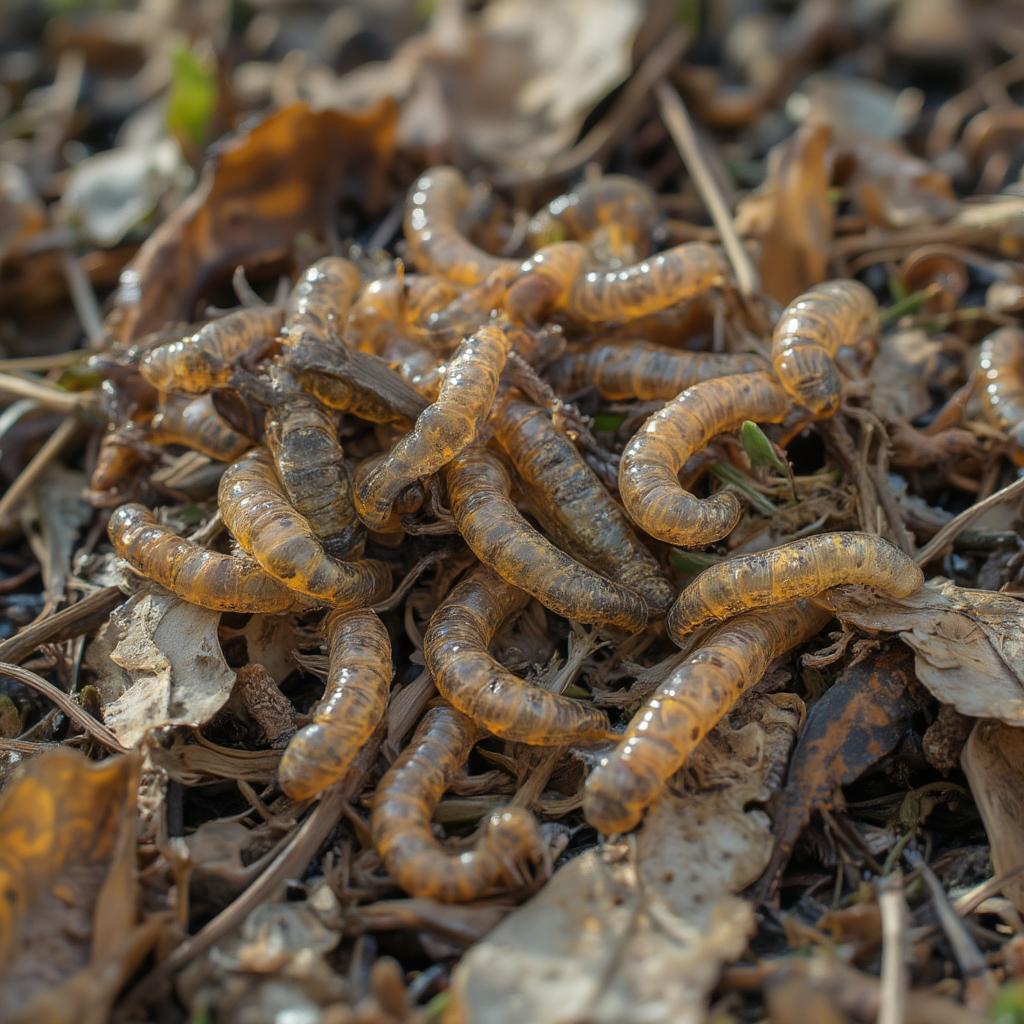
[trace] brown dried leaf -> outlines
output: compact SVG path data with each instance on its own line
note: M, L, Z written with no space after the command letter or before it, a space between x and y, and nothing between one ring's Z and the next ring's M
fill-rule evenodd
M900 600L875 595L856 587L838 587L822 597L844 623L869 631L896 635L916 653L915 671L918 679L938 700L952 705L963 714L978 718L994 718L1014 727L1024 725L1024 605L1013 597L987 591L963 589L943 579L932 579L916 594Z
M138 759L122 756L94 765L78 752L60 749L46 752L29 762L11 781L0 799L0 942L0 1014L3 1021L97 1024L107 1020L115 996L149 949L163 920L155 915L139 924L139 888L135 870L135 795L138 779Z
M1024 792L1020 783L1024 765L1024 731L998 722L984 721L976 724L963 751L961 762L989 839L994 872L998 876L1024 864ZM1024 880L1018 875L1003 884L1002 891L1018 910L1024 912Z
M171 322L189 318L192 303L208 280L240 263L287 251L300 231L323 229L342 193L350 193L369 211L378 200L374 184L391 153L398 108L388 99L363 112L316 111L301 102L276 111L219 145L204 169L196 190L151 236L122 275L117 335L126 344Z
M928 336L923 330L898 330L883 335L869 375L871 405L876 414L889 421L914 420L932 407L928 384L937 369L943 350L942 343Z
M770 832L767 814L749 806L768 799L771 779L782 771L800 717L789 701L755 695L758 719L735 731L728 723L719 727L701 770L715 782L681 798L667 794L651 812L633 847L609 845L576 858L559 871L540 893L469 951L452 976L453 1019L496 1024L500 1022L583 1020L621 1024L643 1021L702 1021L707 999L723 962L739 956L753 927L752 907L732 895L759 875L769 855Z
M219 614L184 602L168 594L154 592L137 594L115 611L87 650L85 665L96 673L96 684L103 700L104 721L123 743L129 746L139 743L150 729L169 724L201 725L210 719L228 700L236 677L224 660L218 640Z

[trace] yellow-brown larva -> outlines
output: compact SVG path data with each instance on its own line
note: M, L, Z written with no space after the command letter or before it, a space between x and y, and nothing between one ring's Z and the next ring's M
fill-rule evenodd
M1024 331L1016 327L1001 327L987 336L980 347L978 355L978 369L982 385L982 407L989 422L1007 435L1011 442L1011 454L1017 465L1024 465Z
M278 778L283 790L294 799L311 799L342 779L362 747L369 739L384 716L394 671L389 635L376 614L368 610L330 612L324 623L328 655L327 678L323 697L312 713L312 720L291 739L279 764Z
M137 572L167 589L183 600L212 610L225 612L272 613L290 611L302 603L300 597L264 572L254 561L213 552L177 535L167 527L158 523L151 512L139 504L126 504L115 510L108 523L108 534L115 549Z
M147 440L154 443L176 445L190 448L218 461L231 462L252 445L252 441L236 430L220 415L213 403L213 397L207 394L192 398L174 393L164 396L146 432Z
M645 628L650 612L643 598L636 592L607 579L568 556L533 528L518 511L510 498L511 480L503 465L483 448L473 445L454 458L445 469L452 514L458 530L476 556L502 578L536 598L542 605L569 619L587 623L604 623L635 632Z
M627 832L639 822L644 810L658 798L670 777L681 768L703 739L744 693L759 683L774 660L819 632L830 616L804 600L744 614L717 629L705 643L663 681L630 723L614 750L603 758L585 782L583 808L587 821L605 835Z
M702 572L680 595L669 611L667 625L669 637L682 644L694 630L710 622L726 619L743 611L780 604L817 595L835 586L852 584L865 586L894 597L907 597L923 585L923 572L904 552L877 535L850 531L820 534L803 538L762 551L736 557L710 567Z
M791 406L791 400L771 374L761 372L720 378L692 386L647 419L623 450L619 471L619 490L626 510L633 522L653 537L683 547L700 547L714 542L728 535L738 522L742 508L733 493L723 491L701 500L682 489L677 476L688 459L705 448L717 434L738 429L745 420L774 423L783 421Z
M835 357L841 348L863 349L875 342L880 328L877 301L865 286L854 280L837 280L824 283L801 295L784 310L774 330L772 342L772 363L776 374L786 390L796 401L819 418L829 418L840 407L842 384Z
M576 700L547 691L512 674L488 653L488 647L500 624L527 604L527 595L486 568L480 567L453 589L432 616L423 640L424 660L440 693L455 707L482 728L500 737L533 745L556 745L591 742L611 735L609 721L602 711Z
M288 300L282 342L286 345L301 345L309 338L341 345L347 318L361 286L361 275L353 262L341 257L325 257L309 266L296 283Z

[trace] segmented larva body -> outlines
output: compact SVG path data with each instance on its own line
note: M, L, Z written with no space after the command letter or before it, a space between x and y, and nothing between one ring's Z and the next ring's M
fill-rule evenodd
M351 482L334 420L323 406L302 392L281 393L279 404L267 411L265 422L265 441L272 454L279 479L290 503L308 522L329 555L343 559L360 551L366 535L354 507Z
M921 569L901 550L877 535L855 532L835 532L806 537L763 551L733 558L705 569L680 595L669 611L667 625L669 636L678 643L683 643L692 631L710 622L725 619L744 611L815 596L833 587L848 584L863 585L896 598L909 596L922 586L924 579Z
M491 409L509 348L509 337L500 327L489 325L481 328L461 344L449 362L437 399L420 414L413 429L400 440L381 463L357 472L354 492L356 508L361 518L373 530L387 522L398 493L416 480L434 474L476 438Z
M716 247L700 242L685 243L619 270L587 270L587 249L579 243L567 242L546 247L522 265L523 274L509 289L504 305L511 319L521 323L538 324L557 311L577 323L594 325L628 321L654 313L704 294L727 278L728 270L724 257Z
M558 549L527 522L510 499L511 480L503 465L484 449L474 445L455 457L445 470L452 514L459 532L478 559L505 580L536 598L546 607L567 618L584 623L604 623L635 632L645 628L649 615L647 604L638 593L604 578Z
M496 439L507 453L542 525L573 556L642 595L652 613L663 614L674 598L673 590L659 564L636 536L625 514L567 437L555 428L548 414L529 403L508 395L501 400L492 417Z
M218 494L219 507L224 522L242 549L256 559L266 572L295 591L336 608L361 608L382 599L390 589L390 573L386 564L375 560L343 562L331 558L317 539L308 521L290 505L277 477L269 454L264 449L255 449L228 467L221 479Z
M301 345L307 337L340 345L349 313L361 286L361 276L355 265L349 260L339 257L325 257L312 264L300 277L293 288L286 307L286 319L281 341L287 345Z
M543 746L590 742L610 736L610 725L604 713L589 705L529 683L508 671L487 652L494 635L504 621L527 604L528 596L485 567L479 567L453 589L433 614L423 640L424 660L440 693L455 707L482 728L505 739Z
M92 491L98 493L113 491L129 482L135 473L147 460L138 435L133 436L123 428L109 429L101 439L89 485Z
M271 341L284 324L284 310L274 307L253 307L242 309L210 322L189 337L155 347L143 356L139 365L140 374L154 387L163 392L173 391L199 394L227 384L239 357Z
M177 445L189 448L217 461L231 462L253 445L252 441L236 430L220 415L213 403L213 397L208 394L194 398L173 394L164 396L146 433L148 440L155 443Z
M1012 455L1017 465L1024 465L1024 331L1015 327L1003 327L989 334L983 341L978 354L978 367L982 383L982 406L986 417L990 423L1008 435L1012 443Z
M670 400L686 388L708 380L767 370L766 362L756 355L694 352L638 341L597 342L585 350L566 354L555 361L546 373L546 378L558 392L568 394L592 386L605 398L612 400L640 399L645 401Z
M841 348L863 349L875 343L880 328L877 301L866 287L854 280L837 280L824 283L798 297L784 310L774 330L772 342L772 362L775 372L786 390L796 401L819 418L830 418L838 410L841 400L842 381L834 357Z
M302 604L297 595L267 574L253 561L209 551L190 541L180 537L158 522L150 511L138 504L127 504L116 509L108 522L108 534L116 552L143 576L159 584L185 601L212 610L225 612L266 613L286 612Z
M449 346L455 345L489 319L502 308L505 294L509 284L519 273L518 267L494 271L476 285L464 289L442 308L429 313L420 321L437 343ZM521 328L513 333L522 334Z
M313 798L344 777L356 755L371 736L385 714L394 669L388 632L376 614L368 610L329 613L324 623L328 655L328 668L324 695L312 713L312 720L291 739L279 763L278 777L282 790L294 799L301 800Z
M449 707L438 706L427 710L409 743L380 782L374 797L370 821L373 842L393 879L411 896L449 903L474 901L495 889L520 884L523 867L540 859L543 848L534 818L522 807L510 807L491 815L475 848L462 854L448 852L434 836L430 821L443 793L448 789L465 763L476 740L476 729L470 721Z
M633 719L613 751L604 757L588 778L584 791L583 808L587 821L605 835L629 831L639 823L643 813L663 792L668 779L679 770L704 738L746 691L758 684L773 661L819 632L830 616L805 601L749 612L719 628L701 647L667 677Z
M721 378L693 385L646 420L623 451L619 469L619 491L627 512L634 522L652 536L672 544L687 547L701 547L726 537L738 522L742 510L738 498L724 490L702 500L682 489L677 476L689 458L704 449L716 435L738 429L745 420L774 423L783 421L791 405L790 398L770 374L761 372Z
M410 260L422 272L440 275L457 284L473 286L495 271L506 271L517 266L518 261L492 256L471 242L460 228L459 223L470 201L469 188L460 172L451 167L441 166L424 173L412 186L407 196L404 224L404 235Z

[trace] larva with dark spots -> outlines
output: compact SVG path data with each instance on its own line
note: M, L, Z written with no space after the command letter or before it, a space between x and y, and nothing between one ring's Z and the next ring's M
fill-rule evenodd
M978 369L982 385L982 406L986 419L1010 438L1012 458L1019 465L1024 465L1024 331L1015 327L1002 327L987 336L980 347L978 355Z

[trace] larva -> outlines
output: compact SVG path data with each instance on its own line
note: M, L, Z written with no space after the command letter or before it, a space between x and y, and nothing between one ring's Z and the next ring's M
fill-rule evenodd
M576 323L596 325L626 321L645 316L697 297L724 281L729 272L724 257L716 247L700 242L685 243L619 270L587 270L587 251L580 243L566 242L546 247L524 263L522 276L511 285L506 296L505 310L515 322L537 325L554 313L561 313Z
M767 370L765 361L756 355L694 352L638 341L597 342L585 350L565 354L553 363L545 375L555 389L563 394L569 394L589 386L594 388L605 398L616 401L634 399L647 401L670 400L687 388L707 380Z
M236 311L207 324L189 337L154 347L143 356L139 365L140 374L153 386L163 392L176 391L197 394L225 385L229 382L236 361L243 355L272 340L284 324L284 310L274 307L251 307Z
M278 779L285 793L297 800L311 799L344 777L352 761L385 715L394 668L388 632L376 614L368 610L330 612L324 623L328 655L328 669L324 695L312 713L312 722L300 730L289 742L278 767Z
M862 585L898 598L912 594L923 585L923 572L902 550L877 535L855 532L833 532L806 537L759 552L733 558L705 569L680 595L669 611L667 625L669 636L678 643L684 642L692 631L711 621L726 619L743 611L815 596L832 587L850 584Z
M355 265L347 259L339 257L325 257L312 264L300 277L293 288L286 307L286 317L282 340L285 345L302 345L307 337L320 341L333 342L340 345L349 313L361 286L361 277Z
M162 444L179 445L199 452L217 461L231 462L252 445L252 441L233 428L219 413L213 403L213 396L207 394L192 398L172 393L164 396L146 433L148 441Z
M510 396L502 400L492 416L496 439L508 455L542 525L574 557L640 594L654 613L662 615L674 598L672 588L656 560L637 538L628 519L568 438L557 430L547 414L531 404Z
M991 333L984 340L978 353L978 368L983 385L982 406L986 417L991 424L1010 437L1014 461L1019 465L1024 465L1024 359L1024 331L1015 327L1003 327Z
M422 272L440 275L459 285L475 285L494 271L505 271L516 268L518 261L492 256L470 242L459 227L459 222L469 204L470 191L461 173L452 167L440 166L425 172L412 186L407 197L404 224L404 235L411 262Z
M636 826L644 811L663 791L669 778L683 766L700 742L746 691L761 681L772 662L819 632L830 616L807 602L797 602L749 612L717 629L707 642L666 678L632 720L613 751L602 759L585 783L583 808L587 821L604 834L624 833Z
M441 798L465 763L476 740L476 729L468 719L445 705L427 710L409 743L383 777L374 796L370 822L373 842L395 882L411 896L449 903L474 901L497 888L518 884L523 867L540 859L543 849L534 818L523 808L511 806L490 816L475 849L460 854L447 852L432 832L431 819Z
M761 372L721 378L693 385L646 420L623 451L619 469L619 492L631 520L652 536L677 546L698 547L712 543L728 535L741 517L740 501L729 491L719 492L706 499L698 499L682 488L677 476L689 458L702 450L717 434L738 429L744 421L780 423L790 409L791 399L769 373Z
M108 535L117 553L143 576L159 584L183 600L215 611L257 613L277 613L291 610L301 603L300 597L268 575L253 561L209 551L173 533L169 528L158 523L150 511L138 504L126 504L115 510L108 523Z
M400 440L381 463L374 465L367 471L357 471L354 494L356 508L363 521L373 530L387 522L398 493L415 480L432 475L450 461L452 457L474 441L492 406L509 348L509 337L499 326L489 325L481 328L459 346L449 363L436 401L420 414L413 429Z
M776 374L786 390L796 401L819 418L832 417L840 406L842 384L834 357L841 348L862 349L876 340L880 328L877 304L870 290L855 280L836 280L824 283L798 297L783 312L774 330L772 341L772 363Z
M486 568L480 566L452 590L432 616L423 640L423 658L440 693L457 709L489 732L506 739L534 745L557 745L588 742L608 737L611 728L605 714L596 708L529 683L509 672L487 652L492 639L502 622L527 604L527 595Z
M510 499L511 481L503 465L480 446L470 446L448 464L446 475L452 514L458 530L476 556L502 578L536 598L542 605L569 619L585 623L606 623L634 632L644 629L648 620L648 605L638 593L600 576L554 546L525 520Z
M325 408L303 392L281 392L279 402L267 412L265 423L265 441L273 456L278 476L290 503L300 515L307 520L329 555L343 560L360 550L364 539L364 531L354 508L351 482L334 420Z
M226 526L244 551L256 559L266 572L295 591L336 608L362 608L385 597L390 587L390 572L384 563L373 560L342 562L329 557L317 539L308 521L290 505L276 476L271 458L264 449L254 449L229 466L221 478L218 494L219 509Z
M90 490L97 495L119 489L132 479L137 470L148 460L139 435L129 428L120 427L108 430L101 439L90 481Z

